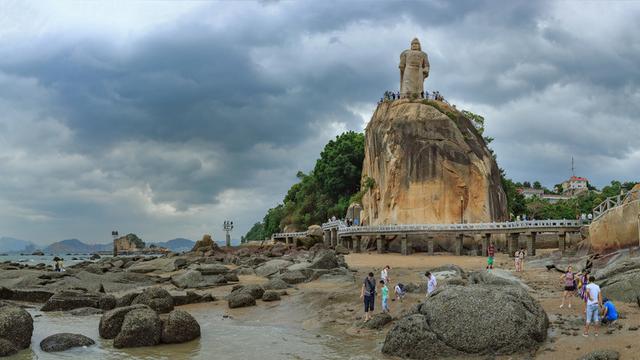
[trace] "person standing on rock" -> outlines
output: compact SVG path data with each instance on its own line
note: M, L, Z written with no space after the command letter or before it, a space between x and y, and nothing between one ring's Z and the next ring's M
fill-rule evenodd
M390 313L388 297L389 295L388 288L384 281L380 279L381 293L381 302L382 312L385 313Z
M390 279L389 276L388 271L391 269L389 265L386 265L381 272L381 282L382 280L385 284L389 284Z
M514 257L514 262L515 270L516 272L520 272L521 257L520 259L520 257L521 251L519 250L515 252Z
M429 272L426 272L425 275L426 276L428 281L427 286L427 297L434 291L436 290L437 286L437 281L435 276Z
M494 242L490 242L488 248L487 247L487 252L488 256L486 269L489 270L489 269L493 269L494 258L495 254L495 247L493 243Z
M364 280L362 288L360 297L364 300L364 304L365 322L368 322L371 318L371 314L374 310L374 306L376 290L376 284L374 275L371 271Z
M583 336L588 338L589 328L592 323L593 325L596 337L598 336L599 328L599 322L600 320L599 315L600 309L602 306L602 296L600 288L595 282L595 277L590 275L589 279L589 283L586 288L586 295L587 299L585 312L586 316L586 321L585 328Z
M564 307L566 299L568 298L568 308L571 308L572 304L571 303L571 298L576 289L576 284L575 273L571 270L573 270L571 265L569 265L565 274L561 276L561 280L564 284L564 290L562 302L560 308Z

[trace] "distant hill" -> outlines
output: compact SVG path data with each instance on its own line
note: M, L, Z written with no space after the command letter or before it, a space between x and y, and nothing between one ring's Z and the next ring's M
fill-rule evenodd
M28 241L23 240L10 237L0 237L0 253L10 253L27 252L31 252L35 250L35 245Z
M195 245L195 241L183 238L177 238L164 242L160 242L150 243L149 245L153 244L159 247L163 247L175 252L190 251L193 247Z
M77 239L68 239L66 240L58 241L44 248L42 252L49 254L79 253L91 253L101 251L109 251L113 249L113 245L109 244L87 244Z

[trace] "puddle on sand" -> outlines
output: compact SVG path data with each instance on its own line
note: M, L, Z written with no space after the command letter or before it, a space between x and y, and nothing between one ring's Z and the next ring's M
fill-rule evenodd
M305 330L302 326L302 313L305 309L292 301L283 301L283 306L275 306L269 309L254 307L231 311L219 305L200 305L183 307L196 318L202 328L202 338L184 344L166 345L129 349L114 349L111 340L101 339L98 334L100 315L80 317L71 316L63 313L44 313L33 309L29 310L34 318L34 333L31 347L7 359L17 360L50 359L85 359L126 360L169 359L173 360L188 359L364 359L381 359L379 339L366 339L352 338L344 334L331 333L323 330ZM67 332L83 334L95 340L96 345L85 348L78 348L58 353L47 353L40 350L39 344L46 336L61 332ZM232 313L232 318L222 318L227 313Z

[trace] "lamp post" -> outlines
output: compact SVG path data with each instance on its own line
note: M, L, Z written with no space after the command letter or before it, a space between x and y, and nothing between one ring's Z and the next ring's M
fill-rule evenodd
M111 234L112 235L113 243L113 255L114 257L118 255L118 251L116 243L116 239L117 240L119 236L118 231L114 230L113 230Z
M226 246L229 247L231 246L231 238L230 233L233 229L233 221L225 220L223 224L223 228L226 233Z

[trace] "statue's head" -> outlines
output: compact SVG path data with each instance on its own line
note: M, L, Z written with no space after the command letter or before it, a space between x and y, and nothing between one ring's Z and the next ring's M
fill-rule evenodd
M419 40L416 38L414 38L411 42L411 50L421 50L421 46Z

